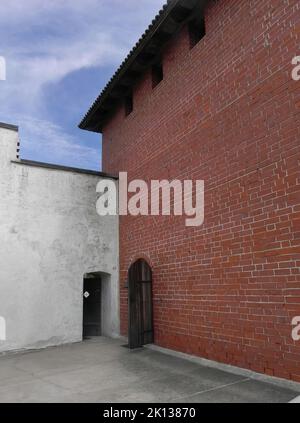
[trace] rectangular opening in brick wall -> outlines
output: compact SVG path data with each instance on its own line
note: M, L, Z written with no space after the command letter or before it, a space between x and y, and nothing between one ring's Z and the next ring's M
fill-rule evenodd
M205 20L206 19L203 18L199 19L195 19L190 22L188 27L189 31L190 48L192 49L206 34L205 24Z
M133 96L132 94L128 94L130 95L126 96L125 101L125 115L127 116L132 113L133 109Z
M152 88L154 88L162 81L164 76L163 73L163 65L161 61L152 66Z

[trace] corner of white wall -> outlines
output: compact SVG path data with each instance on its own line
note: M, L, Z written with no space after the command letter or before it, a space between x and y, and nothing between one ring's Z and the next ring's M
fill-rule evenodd
M20 143L19 138L18 128L16 126L5 124L0 123L0 161L1 167L7 167L13 161L19 160Z

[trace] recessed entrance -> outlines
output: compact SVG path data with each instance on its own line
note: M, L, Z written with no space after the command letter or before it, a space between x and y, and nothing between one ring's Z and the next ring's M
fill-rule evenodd
M100 276L91 274L92 275L85 275L84 279L83 300L83 338L87 338L93 336L101 336L102 333L101 328L101 286L102 282Z
M128 302L129 306L129 349L138 348L146 344L154 343L153 318L152 293L152 272L150 267L145 260L140 259L131 265L128 276L129 300Z

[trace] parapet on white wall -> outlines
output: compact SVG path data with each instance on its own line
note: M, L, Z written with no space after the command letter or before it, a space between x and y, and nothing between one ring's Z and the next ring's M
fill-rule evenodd
M1 166L8 168L10 165L11 160L18 160L19 158L20 145L18 132L18 128L17 126L0 123L0 137L1 142L0 147L0 162Z
M99 217L96 211L96 186L103 174L49 166L44 167L37 163L18 160L19 141L17 127L0 124L0 269L0 315L6 320L6 341L0 340L0 352L26 348L37 348L82 340L83 277L85 273L102 272L109 275L109 296L106 292L109 303L105 305L105 334L116 337L119 333L118 230L118 216Z

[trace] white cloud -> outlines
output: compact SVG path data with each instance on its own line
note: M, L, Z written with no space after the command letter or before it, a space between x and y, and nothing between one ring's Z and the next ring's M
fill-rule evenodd
M0 7L0 55L5 56L7 63L7 81L0 86L0 121L7 117L10 122L20 123L26 138L26 151L34 151L37 145L56 154L56 161L63 160L74 139L63 129L53 122L46 112L44 91L48 84L55 84L72 73L86 68L111 66L112 70L116 68L165 1L161 0L85 0L25 0L10 0ZM80 145L75 143L73 151L81 154L83 162L88 163L95 152L83 146L80 150ZM76 162L77 153L72 158ZM46 139L42 144L41 138ZM99 94L95 90L95 97Z
M75 40L70 43L65 42L55 43L49 43L43 47L48 50L46 55L36 51L29 54L17 54L7 58L8 67L7 76L7 83L5 87L3 103L6 104L7 110L14 110L16 101L18 98L18 107L22 110L31 110L34 114L40 107L40 101L44 100L41 95L45 86L50 83L58 82L71 73L86 68L111 65L121 60L124 55L125 47L115 45L109 37L105 34L100 34L95 35L85 34L79 40Z
M8 100L10 101L12 92L24 92L25 96L30 92L32 97L36 97L45 84L56 82L75 71L92 66L116 66L125 56L144 28L150 20L149 10L155 9L155 3L159 9L164 0L151 1L151 9L148 1L130 0L126 2L119 0L48 0L16 0L10 0L4 7L0 8L0 45L7 55L7 59L9 66L9 79L6 88ZM21 95L18 99L22 101Z
M51 162L65 165L96 169L99 168L100 160L98 149L89 147L78 143L79 142L70 135L65 133L60 127L46 120L37 119L26 116L20 116L19 118L22 122L22 127L20 128L22 140L22 148L26 149L27 153L34 152L34 149L38 148L40 155L48 154ZM35 139L36 143L32 144L31 139Z

